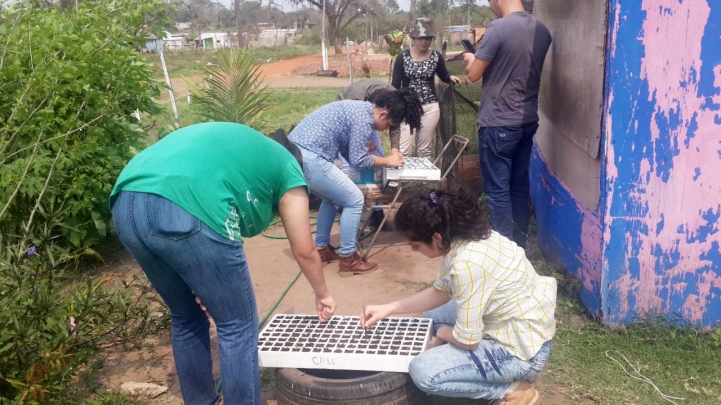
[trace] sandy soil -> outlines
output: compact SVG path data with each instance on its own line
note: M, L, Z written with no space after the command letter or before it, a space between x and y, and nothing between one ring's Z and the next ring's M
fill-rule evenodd
M368 275L343 278L338 277L338 263L325 266L325 276L332 294L338 303L337 315L359 315L364 304L386 302L410 295L423 288L435 278L442 259L429 259L413 252L394 232L382 232L368 259L379 262L380 269ZM125 381L155 383L169 387L169 392L154 399L148 403L182 404L182 397L174 366L169 332L141 341L141 349L128 351L118 348L100 354L106 362L100 377L107 388L115 389ZM246 251L260 316L266 313L298 271L298 266L293 259L287 241L259 237L246 240ZM321 67L320 54L266 64L260 68L270 85L275 88L328 86L339 87L347 85L348 77L336 78L308 76ZM314 314L312 289L304 277L300 277L273 313ZM127 251L120 250L106 256L105 274L116 274L121 277L129 272L142 272ZM572 404L564 394L564 388L544 385L541 377L538 385L546 395L546 404ZM467 182L478 183L476 157L459 163ZM383 73L382 67L389 64L387 55L370 55L370 59L375 73ZM331 68L346 74L348 69L342 70L346 56L338 57L331 56ZM173 84L176 94L183 95L188 91L183 79L174 79ZM274 398L274 387L265 387L262 395L263 405ZM217 345L212 347L216 374L219 374ZM338 229L334 228L331 239L334 246L338 244ZM529 250L529 255L538 255L538 249L536 245ZM270 229L271 234L282 233L282 229Z

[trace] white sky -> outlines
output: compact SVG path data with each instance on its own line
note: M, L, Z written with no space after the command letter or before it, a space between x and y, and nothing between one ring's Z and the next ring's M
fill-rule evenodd
M274 3L279 4L284 11L290 11L296 8L290 1L286 0L273 0ZM396 0L402 10L408 11L410 7L410 0ZM232 4L233 0L215 0L229 7ZM477 5L488 5L488 0L476 0ZM263 5L267 5L270 0L262 0Z

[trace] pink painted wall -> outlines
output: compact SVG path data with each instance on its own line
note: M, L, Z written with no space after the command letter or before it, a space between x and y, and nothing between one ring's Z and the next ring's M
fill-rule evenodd
M626 321L636 313L649 312L678 313L691 322L710 326L719 319L721 296L720 243L721 178L718 174L721 158L721 26L721 1L711 6L710 1L647 0L641 1L617 0L611 2L607 99L605 123L604 166L607 193L604 199L604 256L602 304L605 319L610 323Z

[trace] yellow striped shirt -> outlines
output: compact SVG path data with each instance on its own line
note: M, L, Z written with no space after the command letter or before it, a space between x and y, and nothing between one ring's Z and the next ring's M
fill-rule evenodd
M488 239L477 241L462 240L453 242L433 287L449 293L458 303L456 323L452 335L461 343L471 345L479 342L485 338L493 339L504 345L512 354L524 360L530 360L547 340L551 340L555 332L556 280L550 277L539 276L526 257L524 250L494 230Z

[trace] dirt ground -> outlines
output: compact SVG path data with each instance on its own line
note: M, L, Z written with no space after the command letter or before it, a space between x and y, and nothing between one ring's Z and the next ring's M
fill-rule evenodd
M368 259L380 263L380 269L368 275L346 278L338 277L338 263L328 264L324 269L328 285L338 304L337 315L359 315L364 304L383 303L408 296L425 287L434 280L442 259L428 259L414 252L393 231L382 232ZM182 397L174 366L169 332L141 341L141 349L129 351L120 348L103 352L104 365L100 377L104 386L115 390L124 382L149 382L168 387L170 391L147 402L152 403L182 404ZM266 313L299 270L286 241L259 236L245 241L246 252L260 316ZM320 69L320 54L266 64L261 69L271 87L339 87L347 85L349 78L333 78L303 75ZM291 288L274 313L314 314L313 290L303 276ZM125 275L129 272L142 272L127 251L120 250L106 256L105 274ZM538 385L544 393L547 404L572 404L563 393L564 388L544 385L542 376ZM476 158L460 163L465 174L472 182L477 171ZM371 54L374 72L381 74L383 65L388 65L388 56ZM274 387L263 387L262 404L275 398ZM331 69L341 70L345 58L331 57ZM217 344L212 349L216 374L219 374ZM183 80L173 80L176 94L182 94ZM335 246L339 241L338 229L334 228L330 239ZM282 229L270 229L271 234L282 233ZM530 254L539 254L535 246ZM215 341L214 326L211 332Z

